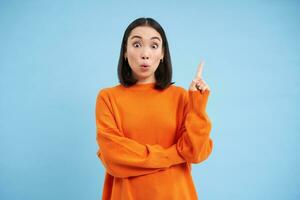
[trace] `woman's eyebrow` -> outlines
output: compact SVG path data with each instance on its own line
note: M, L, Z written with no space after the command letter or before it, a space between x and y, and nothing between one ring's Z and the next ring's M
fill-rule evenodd
M131 37L131 40L135 38L141 38L139 39L143 38L137 35L135 35ZM159 39L157 40L161 41L159 37L154 36L154 37L149 38L152 39Z

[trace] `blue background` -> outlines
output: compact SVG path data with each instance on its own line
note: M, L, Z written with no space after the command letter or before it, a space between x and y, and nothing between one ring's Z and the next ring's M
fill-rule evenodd
M169 43L173 66L173 81L187 89L195 73L200 60L205 60L203 77L212 89L207 110L213 124L211 135L215 145L212 155L204 162L193 166L193 175L199 198L207 200L228 199L232 200L277 199L293 200L300 199L299 119L300 81L300 26L299 1L266 1L175 1L57 1L51 1L0 1L0 87L1 91L0 110L0 199L4 200L31 199L29 200L71 199L76 200L101 198L104 175L104 170L96 154L97 150L94 112L96 96L100 89L118 84L117 67L123 33L130 22L139 17L151 17L157 20L165 30Z

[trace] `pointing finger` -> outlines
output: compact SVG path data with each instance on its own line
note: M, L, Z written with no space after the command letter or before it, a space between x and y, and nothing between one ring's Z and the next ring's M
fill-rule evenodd
M202 76L202 73L203 69L204 61L201 61L199 65L198 66L197 73L196 74L196 78L200 78L201 80Z

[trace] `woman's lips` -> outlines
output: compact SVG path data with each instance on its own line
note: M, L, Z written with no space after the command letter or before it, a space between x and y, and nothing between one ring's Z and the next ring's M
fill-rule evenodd
M149 65L147 64L142 64L141 67L149 67Z
M141 66L141 70L144 71L146 71L150 68L149 65L143 64Z

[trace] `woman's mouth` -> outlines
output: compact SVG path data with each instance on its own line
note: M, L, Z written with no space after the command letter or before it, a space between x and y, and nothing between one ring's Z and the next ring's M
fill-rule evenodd
M142 72L143 71L147 71L150 67L150 66L146 64L142 64L141 67Z

